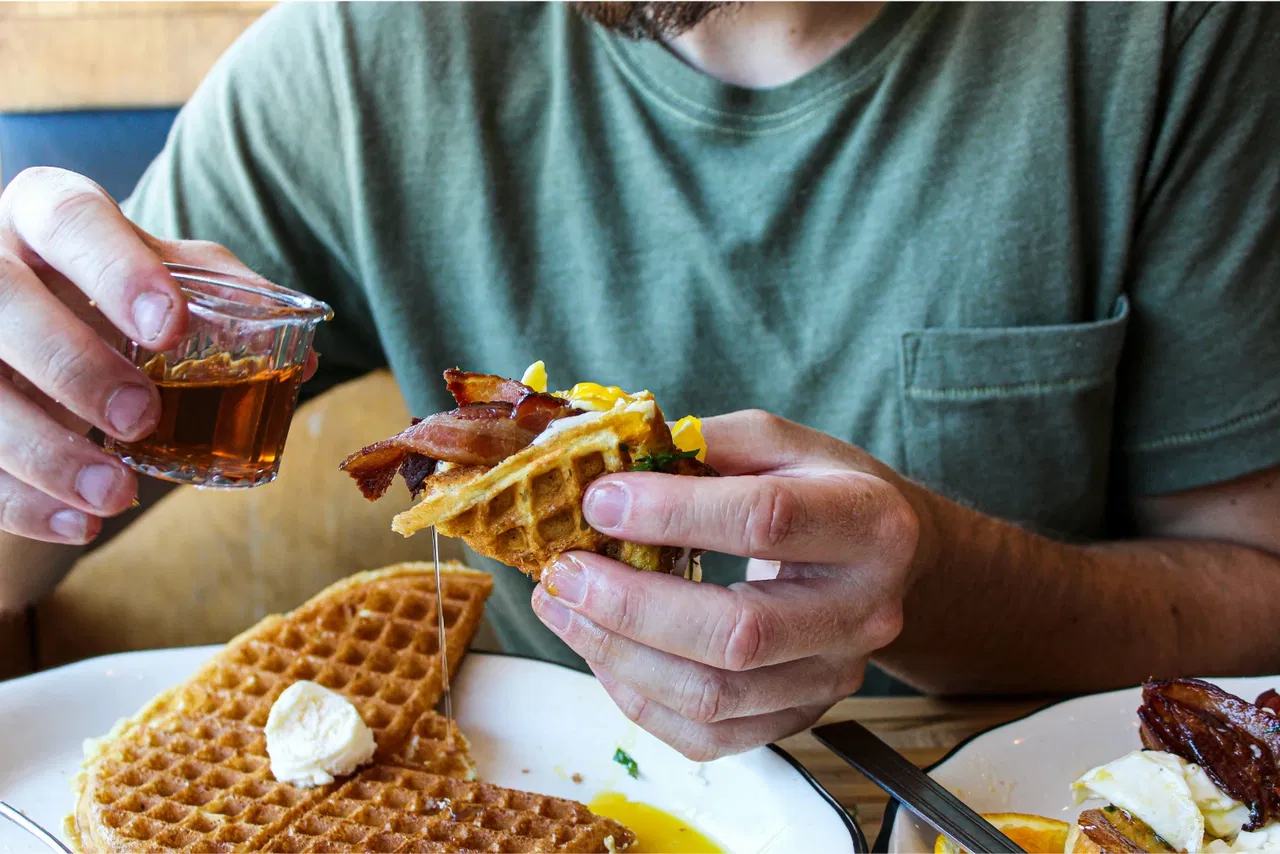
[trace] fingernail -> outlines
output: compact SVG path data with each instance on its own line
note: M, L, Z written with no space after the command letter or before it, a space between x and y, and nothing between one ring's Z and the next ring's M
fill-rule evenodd
M558 634L563 634L568 626L571 613L566 607L554 598L547 596L539 596L535 605L536 612L542 622Z
M172 309L172 301L166 296L156 293L143 293L134 300L132 308L132 315L136 331L143 341L152 341L156 339L165 325L167 317Z
M76 490L85 501L97 508L103 508L107 499L118 484L120 479L120 474L114 466L105 464L94 464L83 467L76 477Z
M116 390L109 399L107 405L107 418L114 431L121 436L133 436L141 420L151 403L151 396L147 389L138 386L126 385Z
M72 509L62 509L52 513L48 524L53 533L68 540L77 541L83 540L87 531L88 521L84 514Z
M585 598L586 584L581 564L573 558L560 557L550 569L549 578L544 578L543 585L547 592L561 601L571 606L581 605Z
M596 529L612 529L620 526L625 519L629 503L629 490L623 485L611 482L607 482L592 487L588 492L584 502L584 513L589 523Z

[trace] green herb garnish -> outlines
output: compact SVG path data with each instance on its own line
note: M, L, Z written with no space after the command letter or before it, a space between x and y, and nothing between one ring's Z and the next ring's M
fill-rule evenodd
M1269 725L1266 731L1268 733L1276 733L1280 732L1280 723Z
M691 459L697 456L697 449L687 451L661 452L636 458L629 470L633 472L640 471L660 472L679 460Z
M617 748L612 760L626 768L628 774L633 778L639 778L639 770L638 765L634 759L621 748Z

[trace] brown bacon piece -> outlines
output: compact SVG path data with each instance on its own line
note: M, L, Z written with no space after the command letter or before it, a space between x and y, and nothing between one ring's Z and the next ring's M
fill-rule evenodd
M528 446L537 434L523 428L511 417L514 407L510 403L492 402L471 405L433 415L414 424L399 434L366 447L346 458L339 467L354 478L365 497L372 501L383 495L410 453L437 460L466 465L494 465ZM408 470L421 487L421 463L413 463Z
M416 499L423 489L424 481L434 473L438 461L422 454L415 452L409 452L399 466L399 473L402 477L412 497Z
M1280 754L1280 720L1260 708L1203 681L1192 679L1177 679L1148 683L1143 686L1143 704L1138 711L1144 745L1149 749L1165 750L1201 766L1221 790L1250 808L1250 819L1245 829L1256 830L1280 812L1280 770L1277 765Z
M1097 850L1114 854L1121 852L1173 852L1172 848L1166 843L1148 826L1125 811L1112 807L1105 810L1095 809L1082 812L1077 821L1084 835L1097 846Z
M1255 705L1280 715L1280 696L1275 689L1269 689L1260 694L1255 701ZM1280 723L1280 718L1277 722Z
M527 395L537 393L531 388L518 381L494 375L466 372L456 368L445 370L444 377L449 391L454 397L459 406L465 406L476 403L495 402L504 402L515 406Z
M574 414L582 414L579 410L571 409L566 400L550 394L531 391L520 399L515 406L511 416L521 427L535 433L541 433L551 421Z

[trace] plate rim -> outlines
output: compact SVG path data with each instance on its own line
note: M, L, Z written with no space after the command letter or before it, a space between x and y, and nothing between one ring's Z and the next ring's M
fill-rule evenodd
M1119 693L1133 688L1126 688L1111 692L1103 692L1093 695L1084 695L1060 699L1038 709L1033 710L1008 721L975 732L963 739L936 761L921 769L928 775L945 763L978 738L1006 727L1021 723L1032 717L1060 706L1088 696L1099 696L1110 693ZM871 848L871 854L887 854L889 841L895 824L900 803L898 799L890 796L875 840Z
M763 745L785 761L816 793L840 819L849 835L854 854L869 854L873 849L869 847L865 834L856 819L816 778L808 768L787 750L774 743ZM93 662L100 659L139 654L174 652L192 652L198 650L217 650L227 645L223 643L138 650L127 650L99 655L63 664L0 682L0 691L33 677L39 677L59 671ZM566 663L507 651L487 651L476 650L468 652L459 665L459 669L465 665L467 657L476 656L514 659L555 666L585 679L593 679L590 675Z
M1002 723L973 733L962 740L937 760L922 769L926 774L931 773L951 759L978 738L1005 728L1023 723L1029 719L1074 702L1128 693L1142 688L1143 682L1112 690L1064 697ZM900 803L896 798L890 797L879 830L870 850L871 854L888 854L888 845L895 825ZM1280 678L1278 674L1262 674L1253 676L1235 677L1226 676L1214 677L1194 677L1216 685L1223 681L1241 679L1257 679Z
M809 786L821 797L843 822L852 842L855 854L871 854L865 835L857 821L796 757L775 743L768 743L765 747L775 753L794 769ZM518 653L502 651L476 651L481 655L519 659L554 665L584 678L593 679L591 675L563 662L536 658Z

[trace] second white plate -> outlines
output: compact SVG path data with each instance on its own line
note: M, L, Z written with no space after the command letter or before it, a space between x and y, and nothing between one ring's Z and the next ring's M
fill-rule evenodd
M1073 822L1084 806L1075 805L1069 785L1087 770L1141 748L1137 710L1141 704L1140 687L1068 700L970 738L929 770L932 776L979 813L1004 812L1029 813ZM909 812L892 803L873 850L905 854L932 851L937 833ZM1251 701L1268 688L1280 686L1280 676L1239 679L1208 679L1230 693Z

